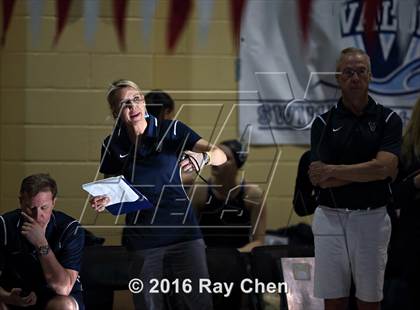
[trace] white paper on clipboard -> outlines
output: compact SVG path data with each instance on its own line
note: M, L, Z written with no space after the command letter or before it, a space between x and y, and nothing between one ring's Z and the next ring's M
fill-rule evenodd
M137 201L140 197L132 187L128 184L123 176L116 176L88 183L82 185L82 188L86 191L92 196L96 196L105 195L109 197L111 201L106 205L108 206L110 205Z

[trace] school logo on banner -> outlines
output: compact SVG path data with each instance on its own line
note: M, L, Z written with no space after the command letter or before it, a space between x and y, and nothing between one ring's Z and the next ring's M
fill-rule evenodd
M335 64L340 52L344 48L352 46L365 50L371 58L372 78L369 91L376 101L395 110L405 122L409 119L411 108L420 94L420 0L383 0L378 9L374 34L369 36L365 30L364 15L365 1L351 0L336 1L322 0L313 1L308 41L303 42L297 15L298 10L297 1L264 1L250 0L247 7L242 28L242 38L240 54L240 96L239 115L240 131L249 124L253 124L252 144L308 144L311 121L318 114L322 113L335 103L340 95L335 79Z

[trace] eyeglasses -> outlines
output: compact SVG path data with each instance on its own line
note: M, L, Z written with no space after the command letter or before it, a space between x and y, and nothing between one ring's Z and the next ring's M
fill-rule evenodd
M133 106L134 105L138 105L144 102L144 96L142 95L136 95L136 96L122 100L119 104L119 107L120 109L125 108L129 108Z
M369 72L370 71L366 68L353 69L349 68L345 68L341 73L344 77L349 78L354 77L352 76L356 73L358 77L367 76Z

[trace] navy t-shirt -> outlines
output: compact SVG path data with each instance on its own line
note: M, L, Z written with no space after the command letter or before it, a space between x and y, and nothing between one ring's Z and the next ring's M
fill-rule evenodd
M147 126L143 135L139 137L137 145L131 141L123 124L118 124L111 135L105 139L102 146L100 171L106 175L122 175L153 204L154 208L126 214L126 227L123 234L123 243L130 250L134 250L164 246L180 242L202 238L188 197L182 184L180 173L179 163L182 153L186 150L191 150L201 137L182 122L175 120L164 120L158 123L156 118L149 116L147 120Z
M21 234L21 229L24 219L21 214L21 209L17 209L0 216L0 286L8 290L15 287L35 292L39 296L51 293L51 289L48 288L35 247ZM53 211L49 222L46 229L46 238L52 251L63 268L80 271L82 257L84 244L84 230L80 225L78 221L63 213L58 211ZM80 292L82 289L79 277L78 277L72 289L71 293Z

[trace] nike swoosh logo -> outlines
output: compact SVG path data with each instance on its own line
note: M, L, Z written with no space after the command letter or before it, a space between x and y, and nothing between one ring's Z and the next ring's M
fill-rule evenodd
M331 129L334 131L332 132L336 132L343 128L343 126L340 127Z
M119 156L121 159L126 157L130 154L128 153L124 155L120 154L119 155Z

